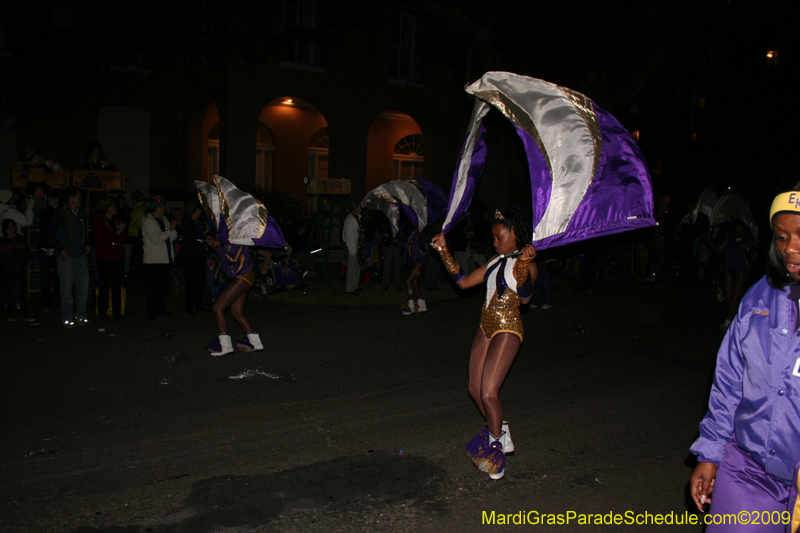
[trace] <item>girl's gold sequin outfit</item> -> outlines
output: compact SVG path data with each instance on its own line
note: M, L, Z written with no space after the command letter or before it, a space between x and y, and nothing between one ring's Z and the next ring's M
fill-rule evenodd
M484 278L487 288L485 304L482 310L480 321L480 328L489 340L499 333L513 333L523 340L524 329L519 309L521 302L517 290L517 282L514 272L518 258L506 258L502 259L498 256L487 264Z

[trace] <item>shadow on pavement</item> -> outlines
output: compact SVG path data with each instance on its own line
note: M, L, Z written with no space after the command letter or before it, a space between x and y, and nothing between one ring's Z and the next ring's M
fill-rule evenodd
M167 517L164 524L148 526L120 526L97 529L86 527L77 528L74 533L135 533L146 531L161 533L175 532L210 533L225 528L264 525L288 515L310 521L330 515L360 515L365 508L372 510L393 509L403 505L426 514L446 514L446 506L440 501L436 501L440 494L440 486L445 474L442 468L425 458L374 453L364 456L338 458L263 476L221 476L197 482L181 508Z

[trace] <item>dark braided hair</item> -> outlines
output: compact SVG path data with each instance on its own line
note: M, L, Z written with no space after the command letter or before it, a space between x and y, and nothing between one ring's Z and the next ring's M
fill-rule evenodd
M517 248L520 249L532 242L532 226L531 217L515 206L509 205L500 210L503 219L497 218L496 213L491 225L500 224L508 230L514 232L516 239Z

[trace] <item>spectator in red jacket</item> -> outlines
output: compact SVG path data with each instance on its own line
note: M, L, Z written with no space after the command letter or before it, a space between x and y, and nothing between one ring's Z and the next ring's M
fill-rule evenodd
M121 289L124 271L125 250L123 244L128 239L127 225L117 213L117 204L112 198L103 198L98 205L99 213L94 219L92 225L95 247L95 253L99 278L99 292L97 297L99 317L102 320L106 318L108 306L110 288L113 317L122 319L121 294Z

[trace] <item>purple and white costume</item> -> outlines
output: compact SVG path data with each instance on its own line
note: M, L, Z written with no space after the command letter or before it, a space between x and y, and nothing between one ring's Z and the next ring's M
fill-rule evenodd
M764 277L748 290L718 352L717 365L709 402L709 409L700 425L700 436L690 448L700 461L718 464L710 514L736 514L742 511L787 511L793 515L789 524L710 525L706 532L781 531L796 533L800 524L800 502L798 498L798 470L800 466L800 363L799 294L792 295L789 287L782 289L772 288Z
M425 233L423 232L414 231L409 237L405 257L405 262L418 263L427 264L428 260L426 251L428 239Z
M220 268L225 275L230 280L238 277L246 280L252 287L255 279L253 271L254 269L249 247L241 245L224 244L214 250L221 259Z

